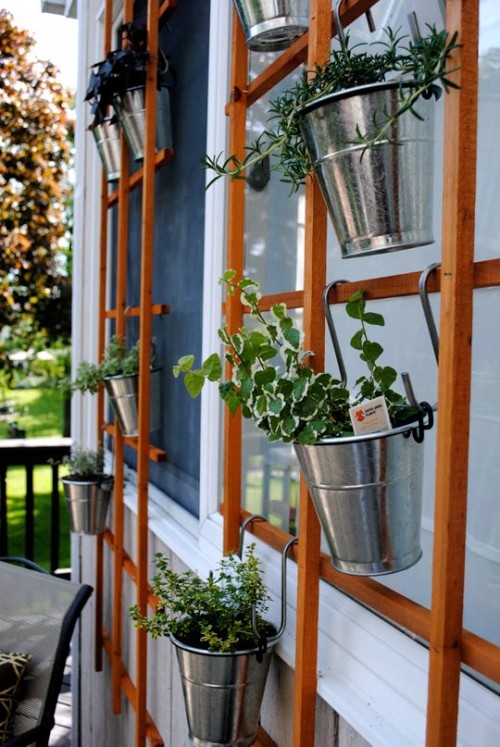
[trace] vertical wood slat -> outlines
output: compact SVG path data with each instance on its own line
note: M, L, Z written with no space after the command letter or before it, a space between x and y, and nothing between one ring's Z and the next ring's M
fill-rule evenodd
M124 480L124 439L119 427L116 427L114 437L114 465L115 483L113 501L114 540L113 553L113 612L111 637L112 663L112 707L115 714L121 712L122 617L123 578L122 574L124 531L124 507L123 502ZM129 207L129 165L130 157L128 145L122 132L120 138L120 173L118 209L115 292L116 323L114 333L124 341L126 336L125 317L128 255ZM132 16L129 9L124 8L124 20L130 20Z
M156 86L158 55L158 0L149 0L147 17L149 61L148 65L145 98L145 148L143 174L140 303L142 311L140 319L139 414L138 433L137 478L137 589L136 602L142 614L147 614L148 579L148 508L150 398L150 366L151 356L153 253L154 249L156 113ZM147 635L145 630L136 630L136 700L135 741L136 747L142 747L146 739L147 699Z
M458 712L464 580L470 404L475 199L476 181L477 76L479 0L447 0L447 28L458 31L462 47L453 55L461 69L454 77L461 87L460 91L452 91L445 101L445 129L442 269L441 274L440 350L438 389L439 413L437 433L435 530L434 541L427 730L426 747L452 747L456 744Z
M101 361L105 345L105 320L107 277L108 229L108 185L105 172L102 167L101 176L101 189L100 212L99 247L98 342L97 357ZM102 635L103 619L103 543L102 536L98 535L95 540L96 547L95 588L94 598L95 620L95 671L101 671L103 663L102 657L103 647ZM111 45L112 10L114 0L105 0L104 15L104 56L110 51ZM104 422L104 388L100 386L97 396L97 443L101 441Z
M98 344L97 359L102 360L105 343L105 319L104 312L106 307L107 253L108 216L107 209L107 181L103 168L101 178L101 214L99 240L99 297ZM101 634L103 621L102 613L103 607L103 572L102 561L103 553L102 538L99 534L96 538L96 558L94 602L95 608L95 637L96 641L95 654L95 671L102 671L102 638ZM99 444L102 438L102 430L104 423L104 390L101 384L97 394L97 443ZM107 7L111 1L107 0Z
M314 744L317 673L317 653L321 532L319 522L304 479L301 474L299 504L300 530L300 539L298 547L298 569L296 651L294 693L294 717L293 740L294 747L308 747ZM306 183L306 211L304 277L304 348L314 350L313 366L318 371L324 369L325 337L325 327L321 301L323 289L326 283L326 239L327 219L326 208L316 177ZM329 58L331 38L330 30L332 17L330 0L310 0L308 70L313 70L316 64L321 64Z
M242 420L239 412L233 416L225 407L224 418L224 529L223 548L225 552L238 550L239 536L241 497ZM231 83L230 102L227 109L230 118L228 151L243 157L246 137L246 117L247 111L245 95L248 73L248 54L245 38L235 11L233 8ZM238 279L242 276L244 268L245 185L244 180L233 180L228 183L228 204L227 267L236 270ZM226 296L226 323L231 334L239 328L243 321L243 311L239 296ZM229 369L225 372L230 376Z
M113 500L114 543L113 548L113 607L111 640L112 690L112 709L115 714L121 713L123 610L123 576L124 534L124 438L119 427L115 427L114 440L114 464L115 482ZM115 334L125 342L126 336L125 312L127 305L128 241L129 234L130 152L125 135L120 130L120 179L118 187L118 206L115 288ZM123 11L123 19L125 23L133 20L133 4L131 0L125 0Z

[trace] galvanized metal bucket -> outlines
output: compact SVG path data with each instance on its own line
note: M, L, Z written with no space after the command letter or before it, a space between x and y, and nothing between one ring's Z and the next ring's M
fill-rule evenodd
M134 375L109 377L104 380L105 386L109 396L111 405L123 436L134 437L138 435L138 374ZM150 431L158 430L161 425L160 391L161 368L151 369L150 389L151 393L150 418Z
M118 180L120 176L120 131L117 122L112 118L106 118L103 123L98 125L92 129L100 158L108 181Z
M234 653L223 653L203 651L189 646L171 636L177 655L183 688L190 738L194 744L204 747L246 747L255 743L260 710L273 649L271 644L262 656L258 658L258 648Z
M310 446L293 444L331 553L331 561L336 570L355 575L379 575L403 570L415 564L421 557L420 535L423 473L423 444L412 439L407 426L380 433L325 440Z
M374 123L384 121L387 113L397 109L400 82L391 82L362 86L323 97L304 107L301 127L344 258L398 250L433 243L432 218L434 158L434 101L421 99L416 107L423 122L408 111L399 117L384 139L368 150L356 142L359 132L369 135L376 131Z
M145 88L142 86L129 89L123 94L118 95L113 98L113 107L117 115L119 124L125 135L133 157L137 161L142 160L144 156L145 116ZM156 151L172 147L172 136L170 92L168 87L162 87L157 90Z
M113 487L113 477L109 475L103 475L100 479L90 480L75 480L71 475L61 478L64 488L70 523L70 529L72 533L95 535L104 531L106 524L106 518Z
M248 48L253 51L279 51L284 49L308 30L309 14L309 0L233 0L237 12L246 37Z

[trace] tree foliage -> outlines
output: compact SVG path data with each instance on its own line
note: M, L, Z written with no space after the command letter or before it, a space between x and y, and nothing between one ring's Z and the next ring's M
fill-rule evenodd
M7 325L14 329L20 326L37 331L51 324L49 309L54 303L59 332L46 329L49 337L59 336L62 312L67 318L69 309L66 302L64 313L61 309L62 298L67 297L68 278L62 262L64 238L67 231L65 217L71 192L67 177L71 152L72 126L70 114L71 96L57 80L58 69L50 62L38 60L33 53L35 41L28 32L15 27L10 13L0 8L0 331Z

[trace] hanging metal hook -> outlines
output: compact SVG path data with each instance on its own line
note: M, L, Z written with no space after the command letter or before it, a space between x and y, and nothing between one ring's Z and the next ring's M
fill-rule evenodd
M292 545L298 542L298 538L292 537L285 545L281 553L282 557L281 570L281 623L275 635L267 638L258 630L257 617L255 607L252 608L252 625L254 633L260 641L265 640L265 645L271 645L277 642L283 634L286 627L287 611L287 563L286 565L288 551Z
M439 337L428 295L427 286L428 280L430 275L441 266L440 263L433 263L426 268L422 273L419 282L419 294L432 345L437 363L439 363Z
M258 628L257 616L255 607L252 607L252 624L253 630L259 642L259 653L263 654L268 646L276 643L283 634L286 626L287 608L287 591L286 587L287 579L287 568L286 563L287 557L290 547L298 541L298 538L292 537L286 543L281 552L282 557L281 566L281 622L276 634L268 638ZM250 523L256 520L260 520L267 521L263 515L255 514L246 518L242 524L240 530L239 557L242 557L244 541L244 534L247 527Z
M333 7L333 12L335 24L336 29L339 40L343 47L345 43L345 33L344 28L340 20L340 15L339 10L343 0L336 0Z
M163 64L163 69L159 70L161 74L165 74L169 69L170 66L169 61L167 57L161 48L160 46L158 49L158 53L161 60Z
M418 425L414 428L408 431L408 435L411 433L417 442L423 441L423 431L432 428L433 423L433 419L429 414L429 410L435 410L437 406L431 407L427 402L419 402L415 395L410 375L408 372L402 372L401 376L408 401L411 406L417 410ZM342 386L346 387L347 383L347 375L341 350L337 334L335 328L328 298L331 290L338 284L348 282L345 280L336 280L328 284L324 289L322 299L323 307L339 370ZM427 422L423 419L427 415Z
M347 383L347 375L344 362L334 324L329 302L328 299L330 291L338 285L347 282L346 280L336 280L328 284L323 291L322 303L331 339L335 354L340 375L340 379L343 387L346 387Z
M408 20L413 43L416 44L420 41L422 37L420 29L417 15L416 11L413 11L408 14Z
M343 1L344 0L336 0L334 5L333 10L335 25L338 37L343 48L346 42L346 36L344 28L342 23L340 19L340 7ZM365 14L368 25L369 30L373 33L376 29L373 17L370 9L368 9Z
M247 526L251 523L256 520L267 521L266 517L262 515L258 514L254 514L249 516L245 519L241 525L240 530L240 537L238 553L238 557L242 558L244 541L244 536Z

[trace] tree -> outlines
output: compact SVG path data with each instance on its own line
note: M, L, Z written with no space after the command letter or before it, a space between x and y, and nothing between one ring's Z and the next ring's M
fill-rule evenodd
M67 297L68 278L64 265L64 241L67 230L65 218L71 193L67 176L71 153L72 125L70 113L71 97L57 80L58 69L50 62L38 60L33 54L34 40L28 32L15 27L10 13L0 9L0 313L0 331L8 325L14 330L21 327L36 333L44 328L47 335L52 338L60 333L47 326L56 315L47 312L52 303L60 304L62 297Z

